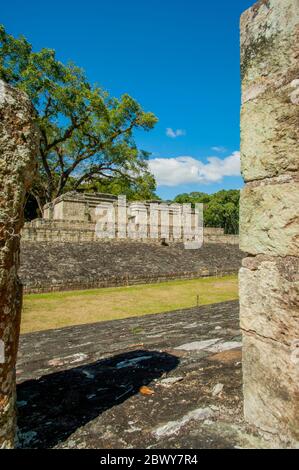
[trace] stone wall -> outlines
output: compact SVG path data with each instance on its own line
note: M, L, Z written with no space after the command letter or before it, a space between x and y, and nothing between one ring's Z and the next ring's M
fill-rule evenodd
M22 291L18 276L20 231L23 223L23 210L25 195L30 186L36 166L35 158L38 148L38 135L33 120L33 110L29 101L24 94L12 88L0 80L0 224L0 337L3 355L0 359L0 448L10 448L14 446L16 416L15 409L15 369L19 335L20 319L22 303Z
M29 242L55 242L59 243L66 242L71 242L75 243L80 242L102 242L110 239L97 238L95 228L95 223L93 222L73 220L57 220L37 219L30 222L27 222L22 230L22 240ZM222 228L205 227L204 230L204 241L207 243L239 244L239 235L225 235ZM147 243L161 243L161 233L159 230L157 239L146 238L140 240ZM174 240L168 239L169 244Z
M107 287L166 281L176 279L190 279L211 276L221 276L225 274L236 274L241 264L242 255L237 245L205 244L200 250L186 250L181 243L164 246L125 240L126 241L108 241L104 243L87 242L79 243L34 243L22 242L20 275L24 286L25 292L30 293Z
M241 20L242 111L241 116L241 156L242 172L246 185L241 195L240 212L240 248L251 255L244 259L240 275L240 304L241 326L243 333L243 359L245 418L271 440L273 446L294 447L299 445L299 260L299 145L299 0L261 0L244 13Z

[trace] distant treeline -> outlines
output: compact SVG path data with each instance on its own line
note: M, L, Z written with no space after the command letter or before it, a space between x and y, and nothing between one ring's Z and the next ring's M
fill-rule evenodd
M205 226L223 228L226 234L237 234L239 227L239 206L240 190L222 190L214 194L208 194L201 192L195 192L179 194L174 198L174 202L181 203L190 203L194 206L195 203L204 203L204 222Z

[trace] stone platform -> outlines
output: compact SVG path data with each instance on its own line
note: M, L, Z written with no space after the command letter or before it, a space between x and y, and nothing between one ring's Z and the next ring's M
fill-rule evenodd
M248 432L242 418L242 405L241 343L238 315L239 306L237 301L223 303L166 313L66 328L29 334L21 335L17 375L18 379L19 447L52 448L226 448L259 446L258 441Z

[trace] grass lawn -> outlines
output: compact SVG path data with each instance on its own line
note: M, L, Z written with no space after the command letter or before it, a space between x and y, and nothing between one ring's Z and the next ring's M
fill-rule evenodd
M219 278L204 278L192 280L173 281L155 284L87 290L25 295L21 327L22 333L51 329L80 324L111 320L157 313L196 306L198 295L200 305L215 303L238 298L237 276L226 276Z

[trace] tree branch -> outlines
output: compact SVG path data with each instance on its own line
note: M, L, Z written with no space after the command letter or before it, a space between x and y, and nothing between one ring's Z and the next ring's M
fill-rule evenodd
M48 144L46 150L48 151L55 147L59 144L66 141L67 139L71 137L74 131L82 126L86 121L88 117L89 116L85 116L79 123L76 118L77 117L71 117L72 124L66 129L62 136L54 140L52 143Z

